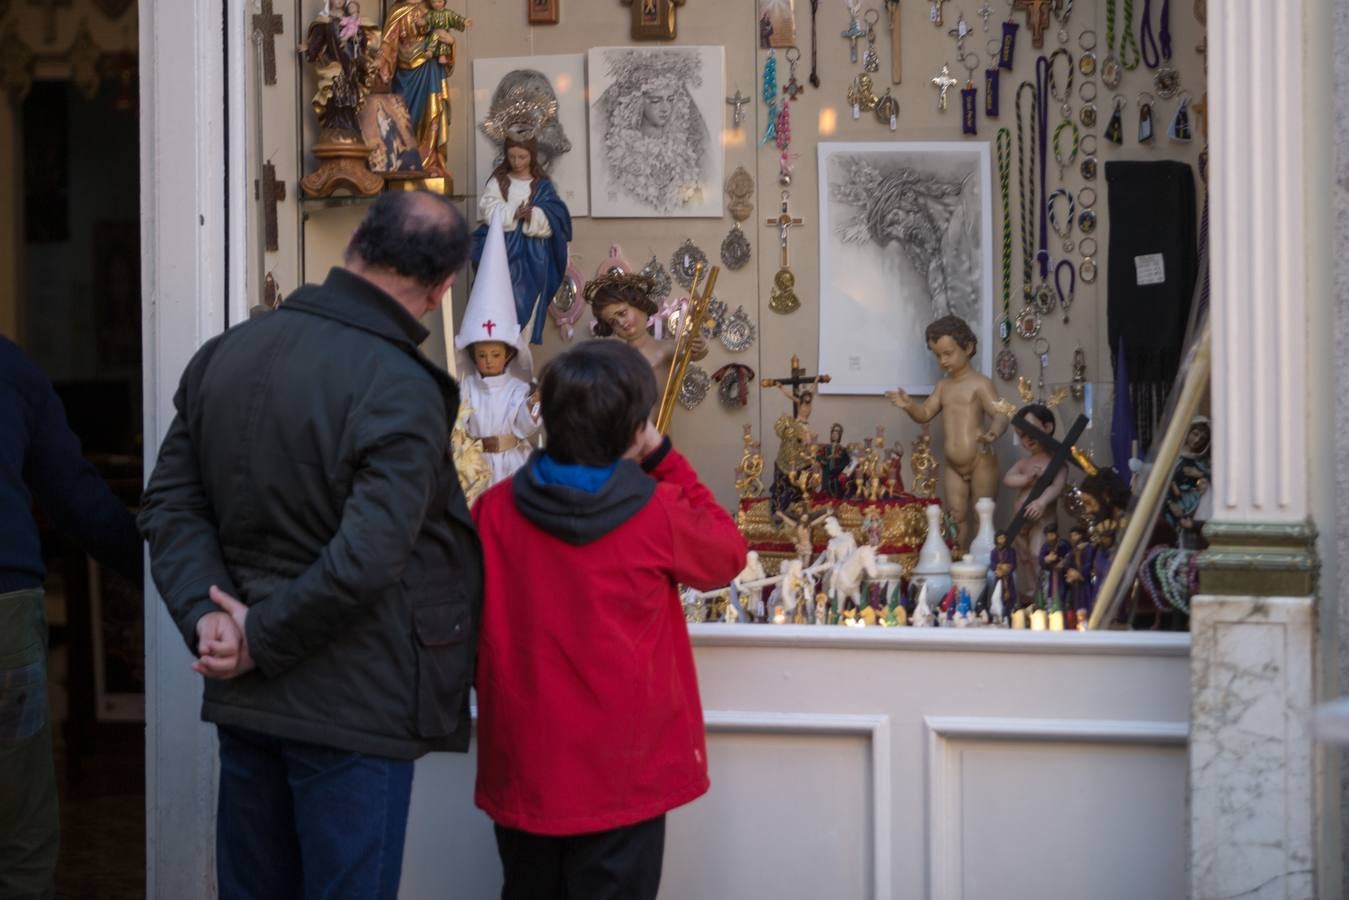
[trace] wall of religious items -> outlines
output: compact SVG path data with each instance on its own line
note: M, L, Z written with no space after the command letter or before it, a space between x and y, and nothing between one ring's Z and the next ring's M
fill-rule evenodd
M475 266L505 250L521 345L534 367L592 333L629 341L675 381L664 404L670 432L741 524L756 554L731 591L689 598L690 619L1085 628L1148 450L1168 431L1162 407L1186 357L1203 239L1203 4L1146 0L991 0L965 11L945 0L842 0L826 4L773 0L706 9L665 0L558 5L557 0L447 4L442 0L277 4L265 0L254 38L259 210L252 228L264 307L335 262L369 195L422 186L452 196L476 228ZM1186 431L1161 512L1174 550L1195 547L1208 475L1208 426L1201 416ZM1135 599L1163 627L1182 623L1193 554L1147 560ZM467 280L454 291L454 323L470 300ZM303 114L285 121L267 113L298 102ZM450 327L432 352L451 363Z

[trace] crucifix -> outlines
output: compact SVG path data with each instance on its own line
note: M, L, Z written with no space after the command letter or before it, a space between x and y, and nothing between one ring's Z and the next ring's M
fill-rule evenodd
M1032 35L1032 44L1034 48L1043 48L1045 32L1050 25L1053 0L1013 0L1013 11L1025 11L1027 18L1027 26L1030 30Z
M800 365L799 357L794 354L791 359L791 376L782 378L762 378L761 387L780 387L790 388L790 394L793 404L793 417L798 415L804 387L830 382L832 377L826 374L813 375L807 375L805 368Z
M803 218L792 216L789 211L790 194L783 190L781 197L780 215L767 220L766 225L779 228L780 246L780 268L774 279L774 287L770 294L770 310L781 313L789 313L799 308L800 302L794 290L794 275L789 268L788 239L789 228L803 224Z
M945 4L951 0L929 0L930 4L930 20L934 26L939 27L943 26L944 22L944 15L943 8Z
M743 120L744 114L743 107L750 102L750 98L742 94L738 86L734 95L726 98L726 103L733 108L733 127L738 128Z
M841 37L850 42L850 62L856 64L858 60L857 51L857 41L866 36L866 29L862 27L860 12L860 0L857 2L849 1L848 6L850 21L847 29L842 32Z
M59 8L70 8L73 0L30 0L30 6L43 7L43 39L45 43L50 44L55 42L58 35L57 27Z
M901 83L901 39L900 0L886 0L891 44L891 72L892 84L897 85Z
M972 33L972 29L963 17L963 13L958 13L957 27L947 32L948 36L952 37L956 44L958 52L964 56L963 43L967 36Z
M959 84L959 80L951 75L948 63L944 63L940 72L929 81L939 91L938 110L945 112L948 108L948 91Z
M982 6L976 10L976 14L983 20L983 30L986 34L989 30L989 20L992 14L993 10L989 3L985 0Z
M1058 476L1061 469L1070 462L1079 468L1083 468L1079 451L1074 445L1088 426L1090 420L1084 415L1079 415L1070 428L1062 442L1058 442L1048 433L1027 421L1024 409L1012 418L1012 427L1036 442L1053 451L1050 462L1032 486L1023 504L1005 530L1008 546L1015 540L1026 521L1026 510L1030 503L1039 498Z
M275 166L269 161L263 164L263 175L261 180L255 180L255 198L262 203L265 248L267 252L277 252L279 248L279 238L277 204L286 199L286 186L284 181L277 179Z
M272 0L261 0L261 12L252 16L252 26L255 34L261 37L262 62L263 66L263 83L269 86L277 84L275 44L273 40L283 32L283 19L281 15L273 12Z

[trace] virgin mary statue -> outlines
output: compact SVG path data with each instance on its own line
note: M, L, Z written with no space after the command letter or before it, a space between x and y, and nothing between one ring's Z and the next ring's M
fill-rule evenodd
M430 177L446 175L446 150L449 140L450 110L450 79L453 69L453 56L448 56L449 64L442 63L435 53L438 30L428 26L429 6L422 0L408 0L391 9L385 22L377 74L405 101L416 135L424 171Z

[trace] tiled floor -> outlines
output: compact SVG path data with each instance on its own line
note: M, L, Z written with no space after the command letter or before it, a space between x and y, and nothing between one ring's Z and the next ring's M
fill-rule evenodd
M56 760L61 799L61 853L56 875L56 897L60 900L135 900L145 897L144 766L143 730L139 725L101 729L75 768L67 766L66 749L58 738Z

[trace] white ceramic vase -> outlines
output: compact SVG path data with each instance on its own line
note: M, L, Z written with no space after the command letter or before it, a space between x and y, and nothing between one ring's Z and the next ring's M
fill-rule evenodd
M927 522L928 526L926 539L920 550L917 564L913 572L913 576L924 580L929 590L929 603L938 604L952 586L951 569L952 559L950 551L942 537L941 518L941 506L934 504L926 507Z
M979 526L976 535L970 545L969 554L973 556L974 560L988 566L992 552L995 547L995 530L993 522L995 503L993 499L985 497L977 500L975 504L975 510L978 518Z

